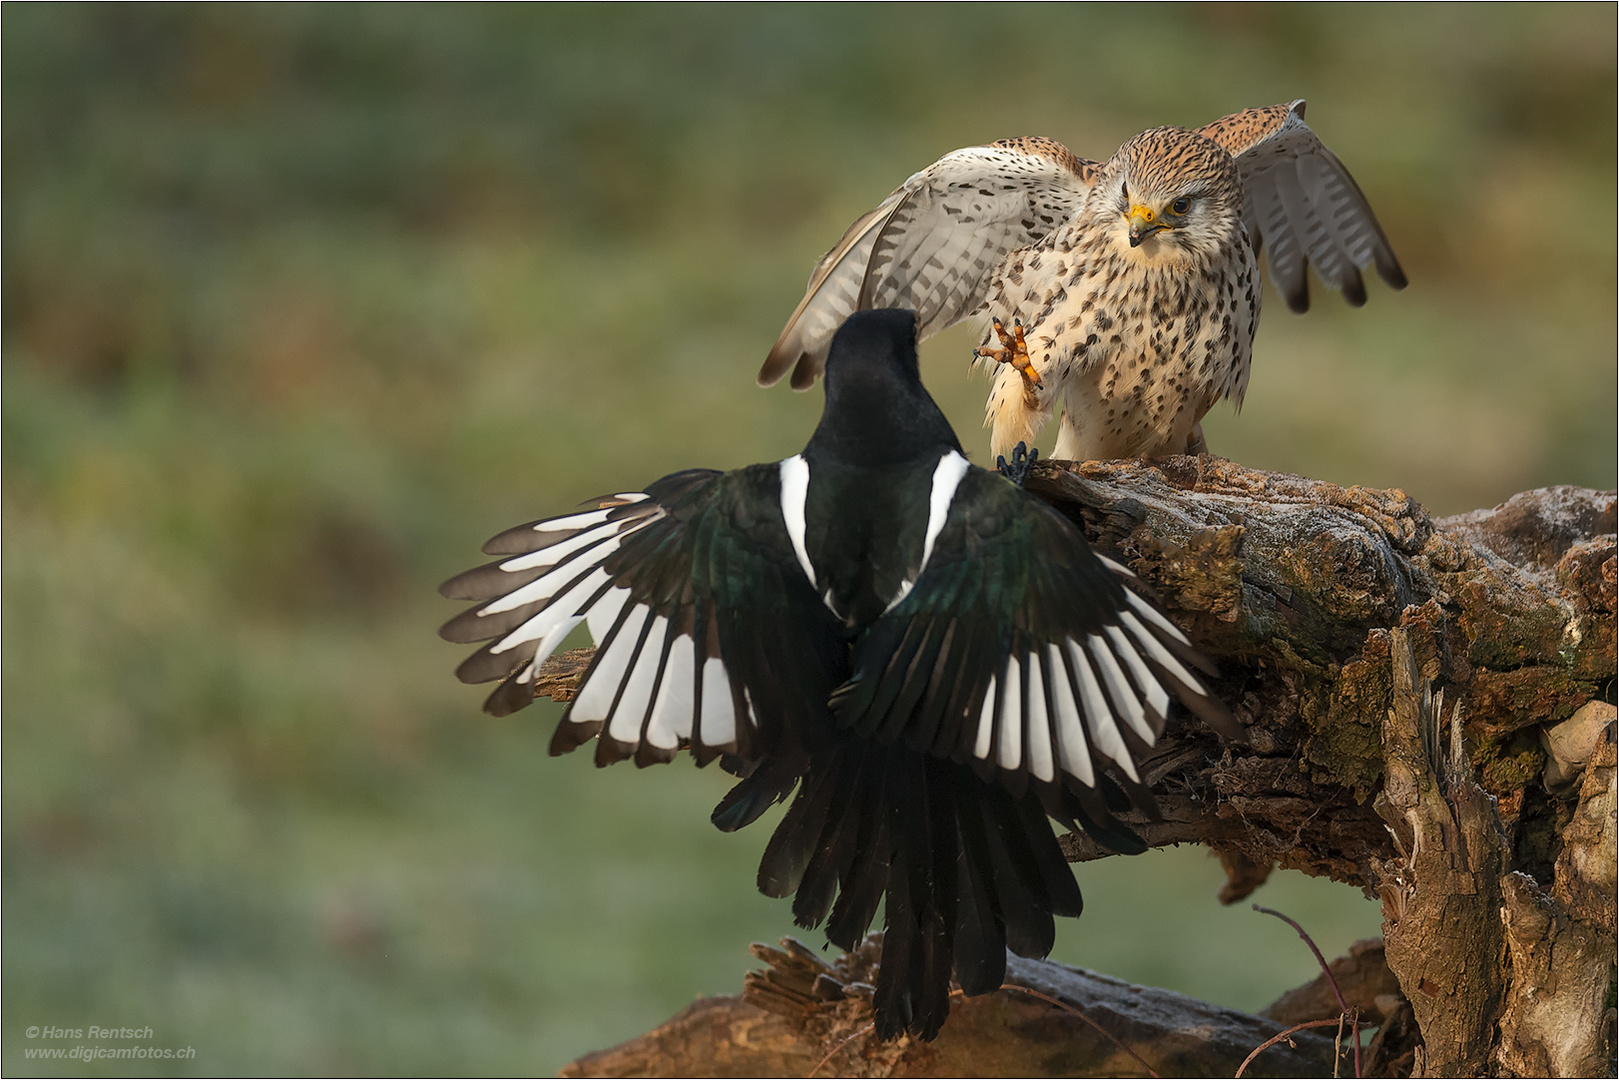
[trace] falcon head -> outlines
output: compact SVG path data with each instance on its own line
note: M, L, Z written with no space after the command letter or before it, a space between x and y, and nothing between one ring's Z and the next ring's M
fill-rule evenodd
M1180 127L1152 128L1127 141L1108 162L1099 185L1108 183L1104 214L1118 213L1118 234L1145 257L1213 258L1229 252L1241 233L1242 185L1236 162L1224 148L1204 136Z

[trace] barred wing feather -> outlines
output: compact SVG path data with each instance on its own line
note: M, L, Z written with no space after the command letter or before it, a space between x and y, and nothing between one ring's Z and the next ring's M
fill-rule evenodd
M925 338L983 309L994 274L1011 252L1038 242L1079 210L1094 181L1094 167L1052 140L1028 138L956 150L910 178L876 208L858 219L815 268L805 294L768 356L758 378L761 385L772 385L792 368L792 387L805 390L823 370L832 335L851 312L872 308L897 307L917 311L919 338Z
M1407 280L1378 221L1351 174L1304 122L1305 103L1302 99L1287 105L1250 110L1226 117L1198 130L1226 148L1238 162L1245 190L1244 221L1256 251L1266 247L1272 281L1292 309L1301 312L1309 307L1305 262L1313 266L1323 282L1357 307L1367 300L1361 271L1372 266L1392 288L1404 288Z

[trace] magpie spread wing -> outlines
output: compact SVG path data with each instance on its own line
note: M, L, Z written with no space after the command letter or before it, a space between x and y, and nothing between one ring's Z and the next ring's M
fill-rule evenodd
M641 491L606 496L590 509L509 529L484 546L500 560L458 576L440 588L445 596L479 602L444 625L440 636L459 643L486 641L456 672L466 682L502 681L484 705L494 715L507 715L532 701L537 669L575 627L585 621L599 648L553 738L552 753L568 752L598 734L597 761L604 763L632 756L641 764L669 760L685 746L703 763L722 752L753 760L767 754L792 756L803 737L825 723L825 700L847 669L841 629L805 579L780 514L779 467L765 465L724 473L698 469L667 476Z
M836 690L831 704L839 724L883 743L897 742L972 765L1020 793L1031 783L1047 795L1041 802L1061 820L1082 826L1105 842L1131 849L1136 841L1109 823L1123 792L1143 808L1153 805L1137 773L1139 757L1162 733L1173 696L1217 730L1239 740L1245 734L1202 678L1214 670L1178 628L1144 598L1124 585L1129 571L1092 553L1077 527L1050 507L986 470L974 468L963 477L925 568L909 591L856 643L850 679Z

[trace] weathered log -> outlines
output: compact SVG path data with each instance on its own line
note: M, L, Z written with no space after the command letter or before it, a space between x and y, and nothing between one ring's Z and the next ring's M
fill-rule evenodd
M804 946L788 938L781 949L753 946L767 969L749 974L742 997L703 998L646 1036L579 1060L562 1071L565 1076L932 1076L1148 1076L1147 1067L1164 1076L1231 1075L1254 1048L1291 1025L1204 1003L1166 990L1141 987L1076 968L1010 956L1006 984L1036 992L1008 989L971 999L959 996L941 1036L929 1044L906 1038L888 1044L871 1039L871 997L881 936L875 936L859 949L827 963ZM1245 1076L1331 1075L1334 1038L1303 1031L1257 1057Z
M1229 879L1221 900L1246 897L1277 864L1356 885L1383 897L1388 964L1403 995L1380 994L1379 1070L1414 1069L1417 1074L1612 1075L1613 1045L1614 869L1615 493L1556 487L1521 494L1496 509L1436 520L1402 492L1352 488L1250 469L1210 456L1145 462L1039 463L1027 487L1081 524L1092 541L1132 568L1223 669L1219 689L1252 733L1250 746L1232 746L1194 725L1171 726L1143 770L1163 806L1162 820L1131 822L1150 845L1201 842L1220 854ZM577 650L546 665L540 692L566 698L589 653ZM916 1065L968 1025L954 1014L936 1048L876 1051ZM1110 855L1081 834L1062 839L1075 861ZM1034 1008L1001 996L964 1003L956 1011ZM1071 1062L1050 1059L1046 1075L1085 1075ZM1136 1049L1166 1051L1167 1026ZM828 1051L814 1024L800 1024L799 1036ZM1432 708L1435 687L1446 702L1443 722ZM708 1025L721 1005L698 1003Z

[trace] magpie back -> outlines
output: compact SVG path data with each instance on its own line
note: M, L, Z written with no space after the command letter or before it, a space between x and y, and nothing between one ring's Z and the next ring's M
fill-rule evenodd
M908 309L877 309L856 312L847 319L834 338L826 364L824 413L806 449L807 458L829 458L849 465L885 466L921 459L935 460L948 450L960 451L960 444L947 420L921 383L916 346L916 314Z

